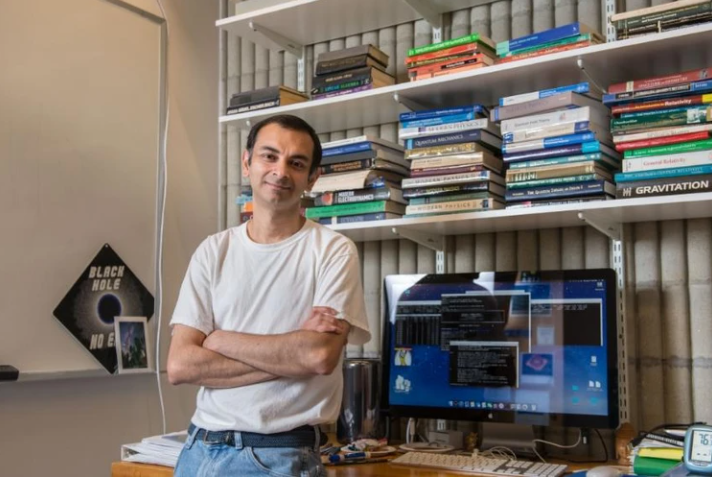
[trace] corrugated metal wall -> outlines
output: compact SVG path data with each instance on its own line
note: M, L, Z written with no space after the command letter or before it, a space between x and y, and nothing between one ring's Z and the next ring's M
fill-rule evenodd
M709 403L712 376L712 220L703 219L626 225L628 345L631 417L639 429L646 429L665 422L712 421L712 407ZM449 270L460 272L491 270L596 268L609 266L609 240L591 227L572 228L463 236L450 238ZM455 37L478 31L498 41L580 20L605 32L602 2L598 0L510 0L446 14L444 38ZM349 347L349 355L378 356L380 343L382 277L395 273L423 273L435 271L435 253L406 239L359 244L368 312L374 339L362 348ZM297 60L292 54L270 51L234 36L223 34L220 47L223 54L223 95L228 98L234 93L277 84L297 86ZM417 21L307 47L306 71L313 71L315 59L319 53L367 43L376 45L391 57L389 70L400 82L406 80L404 61L408 48L432 43L432 30L426 21ZM233 199L238 195L241 178L239 159L248 132L229 125L222 129L223 147L221 151L221 200L224 226L236 226L239 213ZM368 128L334 132L320 136L325 141L366 134L397 141L397 122ZM628 0L625 7L630 10L651 5L650 0Z

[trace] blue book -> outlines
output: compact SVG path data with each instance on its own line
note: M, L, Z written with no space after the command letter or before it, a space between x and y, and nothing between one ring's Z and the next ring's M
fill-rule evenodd
M541 44L555 41L586 33L599 33L579 22L575 22L570 24L565 25L529 35L524 36L503 42L497 43L496 50L498 56L506 55L509 51L533 47Z
M684 96L696 92L700 93L705 92L712 91L712 80L703 80L699 81L646 90L608 94L604 94L602 100L604 104L619 104L650 100L664 99L672 97Z
M469 130L460 132L417 138L407 139L404 145L406 149L412 149L437 146L441 145L465 143L481 141L485 142L495 148L501 147L501 143L497 137L483 130Z
M477 119L477 113L469 112L467 113L427 118L401 122L401 128L420 127L425 127L462 122Z
M503 159L507 162L528 160L541 159L552 157L559 157L600 152L604 152L608 155L613 157L620 156L615 151L597 141L592 141L584 143L562 146L550 149L543 149L503 155Z
M581 83L542 90L505 97L499 99L499 106L503 107L544 98L554 95L570 91L582 94L590 92L590 87L588 82L583 82Z
M400 215L389 213L380 212L376 213L372 213L347 216L330 217L318 218L318 223L325 225L331 225L345 223L349 223L373 221L400 218Z
M553 137L518 143L503 144L502 149L502 153L513 153L544 149L548 149L575 144L587 143L592 141L596 141L596 134L591 131L582 133Z
M565 127L570 134L575 134L592 131L592 123L589 121L578 121L580 122L571 123L564 125L555 126L557 131ZM505 143L522 142L530 140L522 136L526 136L518 132L508 132L503 134L503 142ZM549 133L546 137L554 137L558 135ZM542 129L539 135L544 135L547 133Z
M325 157L346 154L368 150L372 149L372 143L367 141L363 141L365 142L356 143L338 147L325 149L322 152L322 156Z
M466 113L485 114L487 113L487 108L478 104L474 104L476 105L448 108L442 108L420 111L400 113L399 118L401 122L414 120L434 118L442 116L447 116Z
M615 187L611 183L604 180L596 180L572 184L516 189L508 189L505 194L506 201L510 202L561 197L571 197L591 195L603 193L611 195L615 195Z
M705 174L712 174L712 165L702 165L700 166L694 166L674 168L646 171L619 173L615 174L615 182L623 182L658 179Z
M620 162L599 152L599 153L582 154L578 155L558 157L528 161L514 162L510 163L510 169L524 169L536 167L557 165L583 162L594 161L610 169L616 170L620 169Z

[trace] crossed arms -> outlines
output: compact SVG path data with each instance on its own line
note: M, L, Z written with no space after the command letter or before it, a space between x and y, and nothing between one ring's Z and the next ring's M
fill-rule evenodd
M261 335L218 330L207 336L196 329L181 325L175 325L169 351L167 366L168 379L171 384L191 383L214 388L228 388L244 386L283 377L298 377L331 374L338 364L351 326L347 322L335 318L337 311L326 307L314 307L310 317L299 330L283 334Z

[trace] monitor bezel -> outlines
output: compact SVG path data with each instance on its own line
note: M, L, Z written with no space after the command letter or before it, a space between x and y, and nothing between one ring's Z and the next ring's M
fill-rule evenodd
M617 277L614 269L588 269L584 270L556 270L458 273L448 274L395 274L385 277L383 281L384 313L382 340L382 379L381 410L392 417L405 417L536 425L608 429L616 429L619 424L618 316L617 311ZM389 276L404 276L421 277L421 280L432 280L441 283L449 278L454 282L477 279L481 273L494 273L497 282L514 282L517 276L524 274L536 274L542 280L603 280L606 284L606 301L605 312L606 320L608 393L609 410L607 415L597 415L562 413L548 413L485 409L390 405L390 351L391 325L390 321L387 282Z

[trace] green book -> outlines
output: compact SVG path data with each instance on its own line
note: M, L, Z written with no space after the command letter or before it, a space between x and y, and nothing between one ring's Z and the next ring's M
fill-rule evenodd
M594 173L592 174L588 174L564 177L551 178L526 181L521 182L507 183L507 189L512 189L536 187L554 185L567 184L579 182L584 182L607 179L599 174Z
M674 467L680 463L679 461L646 457L636 456L634 460L634 473L638 475L656 477L660 476L668 470Z
M439 51L445 49L457 46L476 42L490 48L490 49L494 50L494 44L488 39L477 33L472 34L449 40L444 42L430 44L420 47L412 48L408 50L408 56L413 56L431 52Z
M628 150L624 152L624 158L633 158L649 156L671 154L691 152L702 151L712 149L712 140L703 140L691 142L683 143L652 147L632 150Z
M712 122L712 106L706 105L702 105L676 109L678 110L662 113L651 113L646 112L636 113L634 117L617 118L611 120L611 132L623 131L642 128L663 127Z
M351 203L328 206L307 208L305 212L305 217L309 219L364 214L382 212L390 212L402 215L405 211L405 206L391 201L371 201L373 202Z
M589 41L593 38L590 33L586 33L581 35L550 42L526 48L516 50L512 50L502 56L505 57L511 56L533 52L545 49L563 45L575 43L583 41Z

